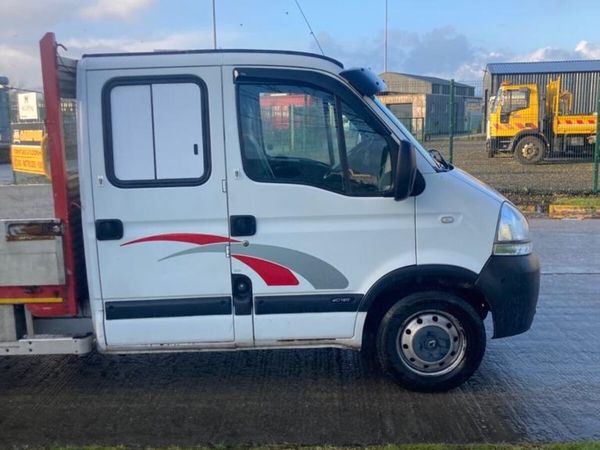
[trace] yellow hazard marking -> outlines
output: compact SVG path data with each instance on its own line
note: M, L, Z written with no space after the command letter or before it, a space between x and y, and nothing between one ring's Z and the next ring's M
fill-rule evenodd
M52 303L62 303L64 298L56 297L41 297L37 298L29 297L22 298L0 298L0 304L29 304Z

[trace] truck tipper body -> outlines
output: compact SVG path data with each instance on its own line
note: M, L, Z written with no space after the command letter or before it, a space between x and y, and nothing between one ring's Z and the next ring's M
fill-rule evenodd
M539 262L532 250L527 221L515 207L495 191L423 148L374 95L385 88L383 82L369 70L349 68L330 58L299 52L242 50L196 51L85 55L78 62L58 55L53 33L41 40L48 153L52 185L4 186L0 189L3 238L0 249L0 354L87 353L95 349L107 353L333 347L362 350L375 356L383 368L405 387L423 390L444 390L461 384L478 368L487 340L483 319L491 313L494 338L508 337L528 330L534 318L539 288ZM76 97L78 120L78 169L66 165L60 98Z
M491 105L487 126L487 150L490 157L500 152L512 152L517 160L524 164L536 164L549 157L562 158L592 156L596 139L597 113L585 114L572 114L573 93L561 90L561 79L558 77L548 83L545 90L545 99L540 98L538 86L534 84L513 84L509 82L503 82Z

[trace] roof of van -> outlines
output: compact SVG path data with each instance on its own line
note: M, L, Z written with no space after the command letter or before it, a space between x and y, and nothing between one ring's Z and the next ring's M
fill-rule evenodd
M254 54L277 55L300 56L305 57L318 58L333 63L341 68L344 68L343 64L339 61L333 58L323 55L308 52L285 50L272 50L250 49L220 49L216 50L210 49L204 49L202 50L161 50L149 52L135 52L84 54L82 58L112 57L129 56L146 56L169 55L205 54Z

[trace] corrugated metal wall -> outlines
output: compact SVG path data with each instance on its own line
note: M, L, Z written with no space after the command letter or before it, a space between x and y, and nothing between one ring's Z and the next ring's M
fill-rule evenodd
M546 85L549 81L555 80L559 75L561 78L561 89L569 91L573 93L573 114L589 114L596 111L596 104L598 92L598 87L600 83L600 72L586 72L572 73L550 73L528 74L492 74L489 78L490 82L484 78L484 88L488 88L491 83L489 95L496 95L498 89L502 81L508 80L514 84L522 84L529 83L538 85L538 89L540 93L540 99L545 99ZM486 79L488 75L486 72Z

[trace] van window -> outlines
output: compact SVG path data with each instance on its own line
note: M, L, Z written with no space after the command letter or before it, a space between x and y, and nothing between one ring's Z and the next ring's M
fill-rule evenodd
M391 159L387 139L377 132L359 115L354 112L349 106L342 102L342 115L344 123L344 134L347 164L349 169L348 174L354 194L367 194L375 192L383 193L392 188L392 172Z
M109 88L104 91L103 103L106 108L105 119L105 147L108 179L119 187L145 187L171 185L190 185L202 183L208 174L208 130L203 85L195 81L185 82L179 79L168 80L128 78L109 82Z
M391 166L388 141L371 127L364 118L332 93L314 87L283 84L240 84L238 90L240 133L244 170L252 180L264 182L303 184L350 195L380 195L391 188Z

